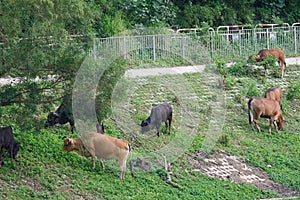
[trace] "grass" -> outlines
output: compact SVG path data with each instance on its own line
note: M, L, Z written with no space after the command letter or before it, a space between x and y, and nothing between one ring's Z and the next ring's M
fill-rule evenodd
M187 161L182 159L182 154L172 163L173 179L182 188L175 188L165 183L166 175L159 164L155 163L151 171L146 172L139 170L135 167L136 178L132 178L127 170L125 181L118 180L119 170L115 161L106 161L105 171L96 164L96 169L92 170L92 162L90 158L83 158L74 153L62 152L62 137L69 134L69 125L49 129L37 128L23 130L16 124L14 128L15 139L22 145L16 164L6 157L4 160L5 164L0 169L0 192L3 199L255 199L277 197L278 195L247 184L239 184L226 180L219 180L191 170ZM218 99L216 92L220 92L216 85L209 81L207 74L196 73L192 74L175 75L147 78L134 82L135 89L129 99L127 108L131 121L127 124L135 124L130 133L138 135L138 141L131 137L128 130L120 130L116 125L114 120L109 119L105 121L106 134L127 139L134 145L134 159L139 156L147 156L169 144L176 139L182 140L186 138L177 138L182 132L193 138L192 142L188 145L186 150L189 155L200 151L205 139L205 133L209 130L212 116L212 107ZM299 173L300 165L299 149L300 143L299 126L300 112L299 99L285 100L285 115L288 121L283 132L268 134L268 122L263 119L258 120L262 129L261 133L253 132L248 122L246 106L246 100L253 90L245 91L245 87L238 77L232 77L234 81L234 87L223 92L228 96L233 96L226 99L226 118L219 140L214 144L213 151L224 150L267 172L272 180L300 191L300 177ZM147 118L152 102L171 101L174 109L174 120L170 136L162 136L158 138L147 135L141 135L136 131L140 121ZM8 117L1 120L7 124L14 117L7 108L1 108L1 113ZM198 125L195 134L183 127L187 125ZM252 77L242 77L249 82L256 80ZM294 70L300 70L298 65ZM257 83L260 88L264 85ZM174 99L179 98L179 103ZM42 127L41 123L36 127Z

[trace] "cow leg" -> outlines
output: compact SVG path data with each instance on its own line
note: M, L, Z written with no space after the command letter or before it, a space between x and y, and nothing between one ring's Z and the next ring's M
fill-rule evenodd
M264 75L267 76L267 64L265 64L264 67Z
M126 158L124 161L123 159L120 163L120 172L121 170L119 178L120 180L124 180L125 173L126 169Z
M91 153L92 161L93 165L93 169L95 169L95 162L96 156L95 158L95 153Z
M2 146L0 144L0 168L4 163L2 160Z
M166 136L168 133L168 121L165 121L166 131Z
M170 128L171 130L171 125L172 117L170 117L169 120L169 135L171 131Z
M275 119L273 123L276 129L277 133L279 133L277 122Z
M160 132L161 128L160 125L158 125L156 126L157 132L157 137L160 137Z
M270 118L269 132L271 135L271 131L273 123L275 123L274 119L272 118ZM274 124L276 126L274 127L278 126ZM278 128L276 128L276 129L277 129Z
M71 123L70 121L71 131L73 135L74 133L75 128L74 123Z
M253 123L254 122L256 127L259 133L260 132L261 132L260 128L258 124L258 119L260 118L257 117L253 119Z
M100 159L99 162L100 167L104 170L105 168L104 163L102 159Z
M252 120L251 124L252 130L255 131L254 126L254 122Z
M284 63L285 62L281 62L281 77L283 80L285 68Z

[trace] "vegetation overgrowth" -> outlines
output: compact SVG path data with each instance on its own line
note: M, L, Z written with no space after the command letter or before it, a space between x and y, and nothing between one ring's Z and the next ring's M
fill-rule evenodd
M1 107L1 125L12 125L16 139L22 146L16 164L5 156L4 165L0 169L0 191L3 199L27 199L31 198L66 199L139 199L143 198L150 199L256 199L279 196L273 192L264 190L247 184L238 184L231 181L212 178L191 169L187 160L182 159L185 155L178 155L178 159L171 163L173 181L182 187L174 188L166 183L166 173L161 166L157 165L147 172L142 171L135 167L137 178L133 178L127 173L124 181L118 180L118 173L117 162L107 160L105 171L96 164L96 170L92 169L92 159L83 158L74 153L62 152L63 136L70 135L69 126L54 127L49 129L43 129L43 123L47 114L41 110L32 114L26 122L30 124L25 128L20 125L18 116L13 112L20 108L16 105L11 106ZM224 79L225 83L230 81L230 87L221 88L225 95L233 98L226 98L226 120L219 139L211 150L215 152L222 150L237 156L246 162L267 172L272 180L294 189L300 191L299 172L300 165L299 152L300 139L299 130L300 111L299 80L297 76L288 76L283 89L284 95L283 107L285 117L288 121L283 131L270 135L267 131L268 121L261 119L262 133L253 132L248 122L246 102L249 97L254 95L261 96L268 87L274 84L280 84L280 79L274 77L272 72L266 77L254 70L248 73L240 66L247 67L242 63L238 63L233 68L237 70L226 69L226 76L216 76ZM212 114L211 105L215 103L216 98L214 91L218 85L213 85L208 81L208 77L212 76L222 68L207 67L206 73L198 73L179 75L168 75L157 77L151 77L136 81L141 83L130 98L128 110L133 121L138 125L142 119L146 118L152 103L163 101L172 102L174 109L174 121L170 136L134 138L120 129L113 118L108 117L105 121L106 134L129 140L133 144L134 150L139 155L146 155L171 142L179 132L181 108L180 104L186 96L178 99L177 95L185 91L173 91L170 87L159 84L162 80L180 80L184 78L191 86L196 95L197 104L190 108L190 112L200 120L197 133L185 153L192 155L197 152L201 151L206 132L209 128L210 119ZM289 66L289 75L300 70L298 65Z

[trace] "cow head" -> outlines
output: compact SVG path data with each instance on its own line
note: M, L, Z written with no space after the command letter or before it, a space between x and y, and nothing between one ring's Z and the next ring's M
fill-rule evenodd
M260 54L256 54L255 58L256 62L260 62L261 60L261 58Z
M282 114L278 117L278 118L276 122L279 130L283 130L283 128L285 121Z
M47 121L45 123L45 127L54 126L52 125L58 124L60 119L60 115L58 113L54 112L50 112L47 118Z
M66 138L64 141L63 151L69 152L75 149L74 148L74 147L72 138Z
M142 127L141 132L143 133L147 132L151 130L151 126L149 125L151 125L151 121L149 117L147 120L143 120L141 123L141 129Z
M151 123L147 120L142 120L141 125L141 127L144 127L149 125Z

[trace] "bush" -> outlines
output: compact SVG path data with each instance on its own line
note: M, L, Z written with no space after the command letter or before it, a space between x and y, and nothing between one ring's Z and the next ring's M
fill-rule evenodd
M300 83L299 81L295 81L290 84L287 96L287 99L290 100L297 98L300 98Z
M232 67L227 68L227 69L228 74L230 74L236 77L240 77L247 76L249 73L249 68L246 63L242 63L238 62L240 63L236 63L231 66Z
M246 80L242 82L242 87L240 88L240 92L241 96L245 96L251 98L249 97L256 96L260 96L260 93L257 88L257 84L256 81L252 80Z

